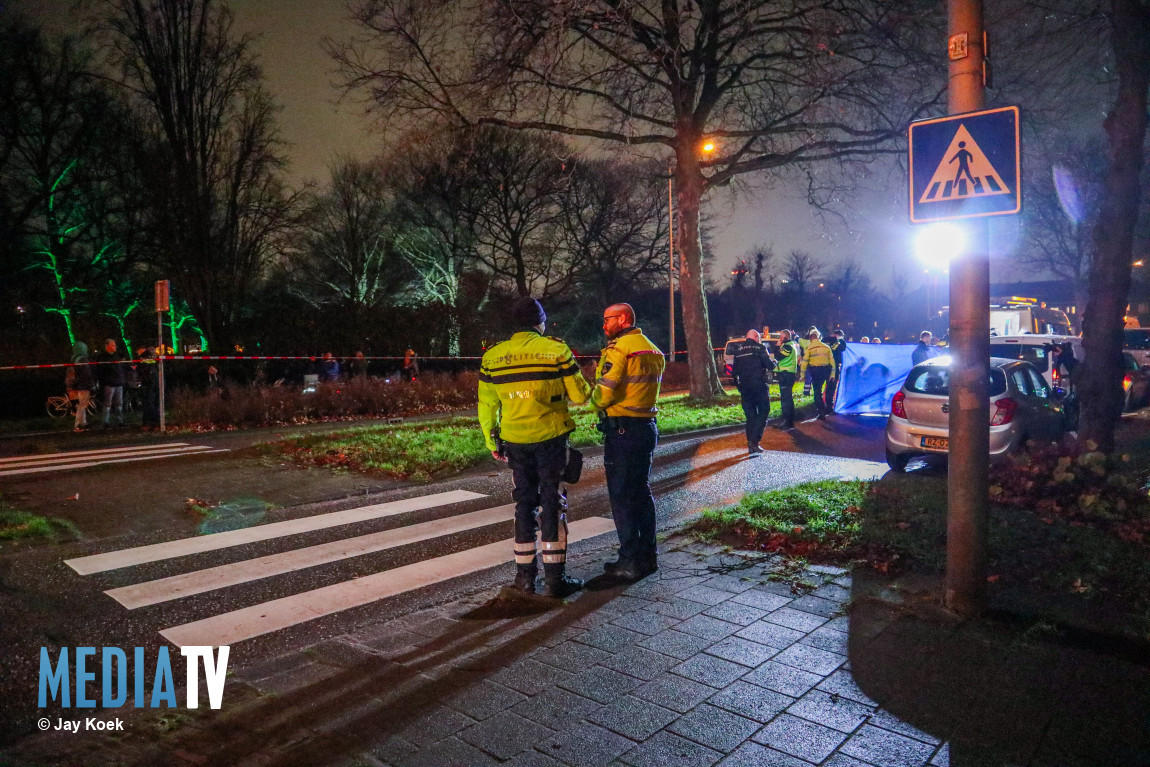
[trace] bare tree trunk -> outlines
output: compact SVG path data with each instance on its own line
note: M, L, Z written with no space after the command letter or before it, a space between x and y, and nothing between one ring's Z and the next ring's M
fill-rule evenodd
M1082 400L1082 425L1079 435L1108 453L1114 449L1114 434L1123 406L1121 355L1124 317L1131 280L1133 235L1141 198L1139 180L1144 158L1143 147L1147 125L1147 89L1150 84L1150 8L1144 0L1113 0L1111 10L1111 39L1119 81L1117 100L1104 125L1109 141L1109 165L1099 215L1094 229L1095 255L1092 263L1083 339L1085 358L1079 390Z
M718 375L711 347L709 316L704 287L699 230L699 214L704 181L694 157L694 141L683 141L688 150L678 153L675 174L680 220L680 236L678 244L682 261L680 284L684 327L688 349L690 396L697 399L711 399L724 394Z

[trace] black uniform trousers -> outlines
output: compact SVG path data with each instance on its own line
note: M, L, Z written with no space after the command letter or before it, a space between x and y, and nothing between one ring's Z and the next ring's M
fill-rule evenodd
M769 389L764 383L756 386L745 387L739 387L742 407L746 418L746 435L749 448L758 446L762 438L770 411Z
M793 391L797 376L795 372L785 371L777 371L776 376L779 387L782 419L786 428L794 427L795 410L793 396Z
M567 434L543 442L523 444L506 443L506 453L514 484L516 560L520 568L533 573L537 571L534 553L536 530L540 531L545 576L547 580L555 580L563 575L566 556L566 497L560 486L562 476L567 460Z
M656 558L655 532L656 528L655 507L649 481L653 453L658 439L658 429L654 419L630 418L611 418L605 436L604 464L613 517L620 541L619 561L639 565L654 565Z
M833 394L828 391L827 383L833 368L829 365L812 365L808 368L812 384L812 392L816 409L819 415L825 415L832 412Z

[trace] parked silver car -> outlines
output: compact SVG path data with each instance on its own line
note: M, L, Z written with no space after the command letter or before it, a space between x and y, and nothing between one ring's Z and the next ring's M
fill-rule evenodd
M991 460L998 460L1024 446L1027 440L1056 441L1067 431L1069 424L1063 392L1052 388L1032 364L1022 360L990 358L990 438L989 449ZM886 454L888 463L895 471L903 471L910 460L916 457L947 454L949 445L949 357L937 357L914 367L895 396L886 429Z

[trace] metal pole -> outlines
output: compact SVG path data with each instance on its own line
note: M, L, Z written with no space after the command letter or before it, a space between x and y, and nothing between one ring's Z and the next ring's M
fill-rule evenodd
M669 350L669 361L675 361L676 338L675 329L675 272L674 255L675 251L674 240L673 176L673 169L669 167L668 188L669 240Z
M955 613L968 616L978 615L985 606L987 565L989 409L989 297L988 231L984 217L966 221L966 242L962 253L953 260L950 284L950 334L952 353L949 393L949 449L947 551L945 603ZM983 87L984 46L982 0L948 0L949 36L966 34L968 55L949 62L948 114L956 114L980 110L984 107Z
M160 422L159 429L162 434L166 431L165 402L164 358L166 350L163 333L163 311L157 311L158 337L158 346L157 351L159 352L158 369L158 387L159 393L158 397L159 415Z

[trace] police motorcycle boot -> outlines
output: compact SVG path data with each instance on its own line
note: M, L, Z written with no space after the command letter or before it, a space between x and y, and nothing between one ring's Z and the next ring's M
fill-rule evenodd
M519 565L517 569L517 573L514 580L513 587L518 591L528 594L536 594L536 583L537 571L535 567L531 567Z
M561 599L576 593L584 587L584 581L580 579L571 577L565 574L565 565L544 564L544 571L545 582L542 593L545 597L557 598Z

